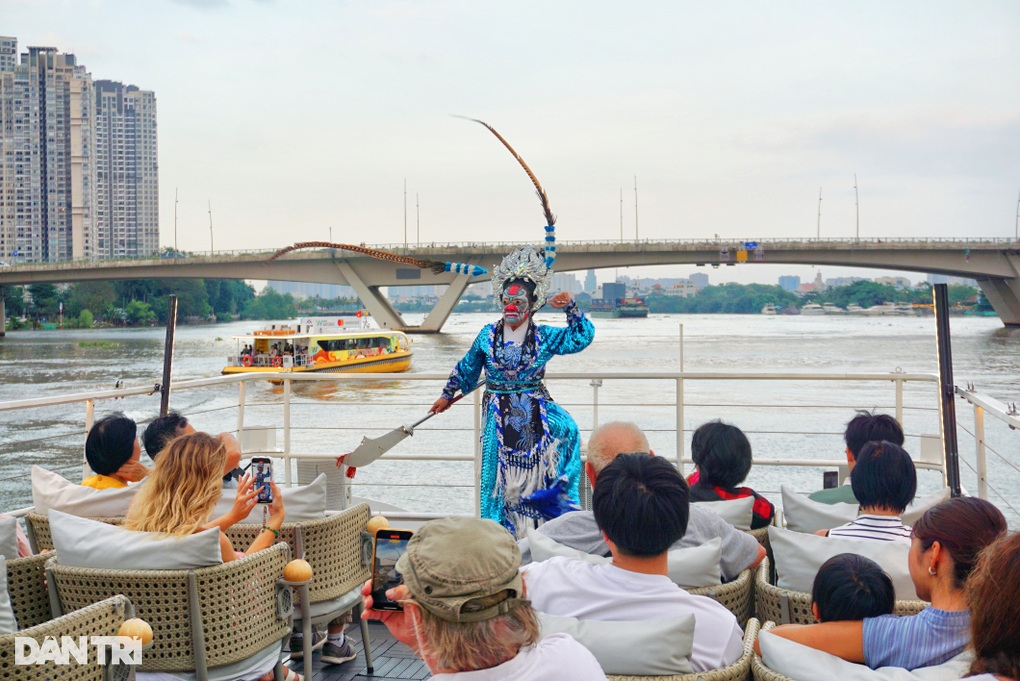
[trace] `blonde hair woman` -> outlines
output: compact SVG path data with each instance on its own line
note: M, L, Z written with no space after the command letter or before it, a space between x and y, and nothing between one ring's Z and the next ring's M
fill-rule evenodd
M284 519L283 497L272 483L274 501L269 507L269 517L264 528L244 553L237 554L223 531L246 517L255 505L259 489L254 489L254 476L247 474L240 479L231 511L211 521L209 517L222 493L222 476L228 453L220 439L200 432L178 437L168 443L156 461L155 467L132 501L123 526L133 530L164 533L171 536L184 536L215 527L220 528L220 543L224 562L270 547L275 542Z

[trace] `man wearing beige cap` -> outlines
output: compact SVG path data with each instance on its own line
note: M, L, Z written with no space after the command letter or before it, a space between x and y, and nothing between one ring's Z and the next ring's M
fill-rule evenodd
M524 588L519 570L520 555L516 542L506 530L493 521L464 517L452 517L428 522L409 540L406 553L397 561L396 570L403 576L404 584L386 593L389 598L403 603L404 611L374 611L370 581L363 588L365 618L381 620L398 640L409 646L423 660L437 680L478 681L597 681L606 677L592 654L568 635L556 633L539 639L539 623L529 601L524 599Z

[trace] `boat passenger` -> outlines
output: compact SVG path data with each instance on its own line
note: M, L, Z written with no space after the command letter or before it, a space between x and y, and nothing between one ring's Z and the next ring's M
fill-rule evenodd
M972 611L971 622L972 646L975 656L970 672L979 675L970 677L974 681L1020 681L1020 533L1004 536L985 549L967 583L967 591Z
M275 543L284 519L284 501L276 485L272 483L273 501L269 506L269 516L263 528L244 553L236 553L224 530L246 518L256 505L259 489L254 488L255 477L247 473L240 481L231 510L222 516L210 521L210 515L222 494L221 478L227 459L227 450L223 443L209 434L198 432L174 438L160 454L151 475L132 500L123 524L126 529L163 533L174 536L184 536L214 527L220 527L220 544L224 563L269 547Z
M861 450L851 476L852 489L860 504L859 514L855 520L829 530L819 530L817 534L824 536L890 541L910 542L911 534L910 528L902 523L901 514L914 499L917 485L915 465L909 455L900 447L888 441L867 443Z
M137 432L137 425L133 420L121 413L113 413L95 422L88 434L85 447L85 456L90 468L95 474L81 481L83 486L99 489L124 488L130 482L138 482L149 474L149 469L140 463L141 448L136 436Z
M186 417L175 411L171 411L165 416L158 417L148 424L142 437L145 449L150 458L155 461L156 457L171 440L178 436L195 433L196 430ZM216 437L223 443L227 451L227 461L223 479L223 488L236 489L238 482L243 474L243 469L238 467L242 454L239 442L231 433L223 432Z
M409 540L406 552L397 560L396 569L403 575L404 584L388 591L386 596L403 604L403 611L374 611L370 580L363 586L363 618L381 620L395 638L411 648L428 666L435 680L490 681L513 679L536 681L595 681L607 678L591 652L565 633L554 633L540 639L539 623L533 605L524 598L524 587L518 567L520 557L516 543L508 532L494 521L460 516L429 521Z
M895 593L892 580L875 561L857 554L843 553L832 557L823 563L814 579L811 596L813 616L819 622L861 620L867 617L875 617L892 613L895 605Z
M845 453L851 475L855 466L858 455L866 443L873 441L887 441L902 447L904 443L904 434L902 428L893 416L882 414L874 414L863 410L857 412L856 416L847 423L844 438L846 444ZM849 480L839 487L820 490L809 495L809 499L826 504L843 503L858 504Z
M744 481L751 469L752 463L751 446L745 434L735 426L716 420L701 425L693 434L691 443L692 459L696 465L696 471L687 479L691 486L691 501L696 502L710 502L754 496L751 529L758 529L770 525L775 514L775 507L768 499L746 486L737 486Z
M694 547L716 538L721 540L721 573L724 581L734 580L744 569L756 567L766 555L766 549L750 535L735 528L713 512L695 504L690 506L690 512L686 533L669 548L674 549ZM625 453L645 453L654 455L643 431L635 423L618 421L602 424L592 431L587 444L587 459L583 470L594 490L600 472L619 455ZM610 550L591 510L581 510L567 513L540 526L537 531L559 543L592 555L609 556ZM527 538L519 541L523 565L531 562L530 546Z
M594 564L575 558L555 557L522 568L529 598L538 612L584 620L637 621L669 619L694 614L696 619L690 663L695 673L718 669L734 663L742 653L742 633L733 613L712 598L689 594L668 577L668 549L686 532L690 505L687 485L678 470L665 459L644 454L621 454L600 473L592 501L595 518L610 548L612 563Z
M914 525L908 561L910 574L918 597L932 604L914 616L887 615L846 622L830 622L808 625L784 625L773 629L771 633L875 669L886 666L901 667L909 670L942 664L966 650L970 642L970 605L965 586L982 550L1005 534L1007 527L1003 514L991 503L975 497L961 497L948 500L929 509Z

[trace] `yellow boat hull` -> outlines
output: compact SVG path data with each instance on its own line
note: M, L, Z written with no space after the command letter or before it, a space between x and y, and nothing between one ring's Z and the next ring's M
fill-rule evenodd
M340 373L393 373L406 371L410 368L413 352L393 353L375 357L359 357L337 362L317 362L312 366L302 366L287 368L282 367L248 366L226 366L221 373L225 375L259 373L298 373L317 372Z

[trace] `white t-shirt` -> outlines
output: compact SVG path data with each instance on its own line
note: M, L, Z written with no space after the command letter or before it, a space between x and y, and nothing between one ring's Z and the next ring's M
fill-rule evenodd
M702 596L691 595L663 575L649 575L625 570L610 564L594 565L574 558L554 557L540 563L533 563L523 567L527 597L537 611L553 615L605 621L629 621L673 618L693 613L696 617L691 665L696 673L724 667L735 662L743 652L742 633L734 615L715 600Z
M522 649L516 657L500 665L487 669L463 672L437 674L430 678L440 681L604 681L606 677L594 656L583 646L565 633L553 633L541 639L537 644Z

